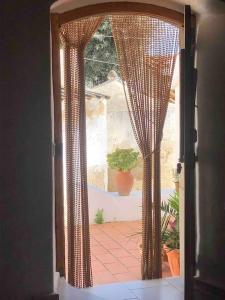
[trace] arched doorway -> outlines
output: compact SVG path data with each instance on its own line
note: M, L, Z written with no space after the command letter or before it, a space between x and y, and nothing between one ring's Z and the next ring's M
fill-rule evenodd
M110 4L103 5L89 6L89 7L77 9L73 11L59 15L54 15L53 18L55 25L58 21L58 29L64 22L68 22L74 19L87 16L93 15L95 16L99 14L100 15L104 14L105 9L106 11L116 15L118 12L122 13L126 13L131 12L135 14L141 14L148 15L148 14L160 17L164 16L168 17L169 21L174 24L177 24L182 27L183 23L183 15L167 9L163 9L150 5L131 3L121 3L120 2L121 6L116 3L108 3ZM57 25L54 27L57 28ZM55 55L54 57L57 59ZM55 40L56 41L57 37ZM58 94L60 93L55 93Z

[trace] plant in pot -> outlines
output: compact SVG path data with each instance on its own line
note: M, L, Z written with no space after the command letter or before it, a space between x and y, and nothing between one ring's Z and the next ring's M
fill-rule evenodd
M180 247L179 224L179 194L175 191L170 197L167 201L163 201L161 205L161 213L162 211L161 220L161 231L162 253L162 261L168 261L170 268L172 276L180 276L180 253L179 251ZM139 235L142 236L142 230L129 236L132 237ZM138 246L141 253L142 251L142 243L139 241Z
M179 276L180 274L180 245L179 222L179 194L175 191L170 197L168 200L163 202L161 206L161 209L164 213L164 217L165 217L167 221L167 225L165 229L162 233L162 237L163 249L166 252L171 272L172 276Z
M134 181L132 173L131 175L131 170L137 166L139 158L139 152L136 152L133 148L123 149L117 148L115 151L107 155L107 160L108 164L111 169L115 169L117 170L116 179L116 183L119 195L124 196L128 196L133 186L133 181Z
M94 220L96 224L103 224L104 222L104 210L102 209L98 209L95 216L95 220Z

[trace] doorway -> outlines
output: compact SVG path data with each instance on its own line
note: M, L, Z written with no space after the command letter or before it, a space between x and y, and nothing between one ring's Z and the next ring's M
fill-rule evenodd
M89 42L85 51L85 84L87 155L87 167L89 206L90 239L91 243L93 285L136 280L141 280L141 232L142 228L141 219L143 167L143 161L131 126L124 88L118 66L116 50L109 18L106 17ZM179 186L179 177L176 173L176 165L179 155L179 59L177 59L172 84L169 103L165 122L161 150L161 196L161 200L166 203L170 198L176 201L175 192L175 186ZM137 160L130 158L130 172L133 178L133 184L130 191L125 196L118 192L116 181L117 170L113 167L119 154L122 159L123 152L130 156L131 151L137 154ZM162 277L171 277L171 273L166 252L162 264ZM107 161L108 153L113 160L111 169Z

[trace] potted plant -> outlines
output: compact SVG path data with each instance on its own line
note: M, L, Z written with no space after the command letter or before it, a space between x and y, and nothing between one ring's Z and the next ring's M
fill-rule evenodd
M116 183L119 195L124 196L128 196L133 186L133 181L134 181L132 173L131 175L131 170L137 166L139 158L139 152L137 152L132 148L125 149L121 149L117 148L115 151L107 155L107 161L111 169L115 169L117 170L116 179Z
M95 216L95 223L98 224L103 224L104 222L104 210L102 209L98 209Z
M180 274L180 246L179 223L179 194L175 191L174 194L170 196L170 198L162 203L161 209L164 213L164 215L167 219L167 224L166 229L162 232L162 236L163 250L166 252L171 272L172 276L179 276Z
M162 261L168 261L170 268L172 276L180 276L180 250L179 252L180 247L179 224L179 194L175 191L170 197L167 201L163 201L161 205L162 216L161 217L161 230L162 252ZM131 237L142 234L142 230L131 235ZM138 245L140 252L142 252L142 244L140 241Z

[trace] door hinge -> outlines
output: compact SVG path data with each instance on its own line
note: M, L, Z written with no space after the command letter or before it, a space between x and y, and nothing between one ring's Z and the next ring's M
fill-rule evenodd
M190 162L191 164L191 168L194 169L195 169L196 162L198 161L198 157L194 152L193 154Z
M181 174L182 169L182 165L179 161L179 163L177 163L177 174Z
M198 134L196 129L193 129L192 132L192 139L193 143L196 143L198 139Z

